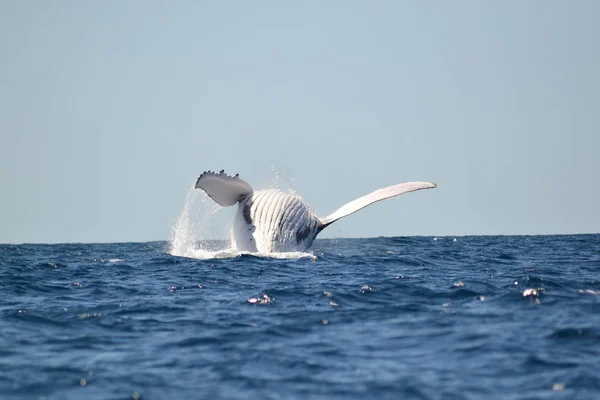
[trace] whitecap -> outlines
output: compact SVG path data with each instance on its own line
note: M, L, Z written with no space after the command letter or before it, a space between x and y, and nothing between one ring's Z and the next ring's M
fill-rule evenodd
M285 259L296 259L309 258L314 261L318 259L315 254L304 252L291 252L259 253L255 253L244 251L236 251L232 249L226 249L213 251L199 248L188 248L183 251L177 252L170 252L171 255L204 260L215 259L223 259L236 258L245 255L262 258Z

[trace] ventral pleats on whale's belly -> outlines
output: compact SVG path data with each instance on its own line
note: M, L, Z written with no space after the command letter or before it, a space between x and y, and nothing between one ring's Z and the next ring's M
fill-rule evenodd
M319 220L310 208L299 196L282 192L278 190L263 190L256 192L240 203L232 231L232 244L238 250L265 252L279 252L303 250L309 248L318 232Z

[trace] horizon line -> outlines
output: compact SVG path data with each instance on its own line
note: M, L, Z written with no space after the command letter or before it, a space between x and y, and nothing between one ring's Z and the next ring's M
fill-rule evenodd
M571 236L594 235L600 234L600 232L584 232L580 233L553 233L531 234L474 234L442 235L412 235L390 236L356 237L329 237L317 238L314 240L333 240L348 239L352 240L363 239L394 238L441 238L450 237L454 238L461 237L525 237L552 236ZM10 242L0 243L0 246L21 245L50 245L73 244L117 244L148 243L171 242L171 239L159 239L155 240L133 241L102 241L80 242L22 242L12 243ZM208 241L230 241L226 238L212 238L208 239L199 239L195 242Z

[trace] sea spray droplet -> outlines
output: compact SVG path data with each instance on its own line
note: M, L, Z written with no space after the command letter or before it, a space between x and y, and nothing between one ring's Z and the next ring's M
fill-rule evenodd
M373 291L373 288L367 284L368 285L364 285L360 288L359 293L363 294L367 292Z
M100 312L96 313L83 313L77 314L77 317L81 319L94 318L103 316L104 314Z
M281 167L276 166L272 164L271 170L274 175L274 177L270 186L272 188L280 189L285 192L292 193L296 193L296 184L295 179L290 172Z
M48 267L54 269L59 269L64 268L67 266L65 265L60 263L52 262L45 262L47 263L38 264L38 266L43 267Z
M252 297L248 299L248 302L251 304L268 304L272 302L273 300L274 299L268 296L268 295L263 293L263 294L257 297Z
M543 288L537 288L539 289L531 288L527 288L529 289L525 289L522 293L523 297L535 296L539 296L545 289Z

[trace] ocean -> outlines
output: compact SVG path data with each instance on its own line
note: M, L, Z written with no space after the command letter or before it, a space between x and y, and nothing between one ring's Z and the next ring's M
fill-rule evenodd
M317 239L310 252L265 257L214 250L228 246L223 242L200 242L198 253L176 256L170 242L95 244L40 244L0 245L0 399L484 399L549 399L600 398L600 235L565 235L557 236L385 237L366 239Z

